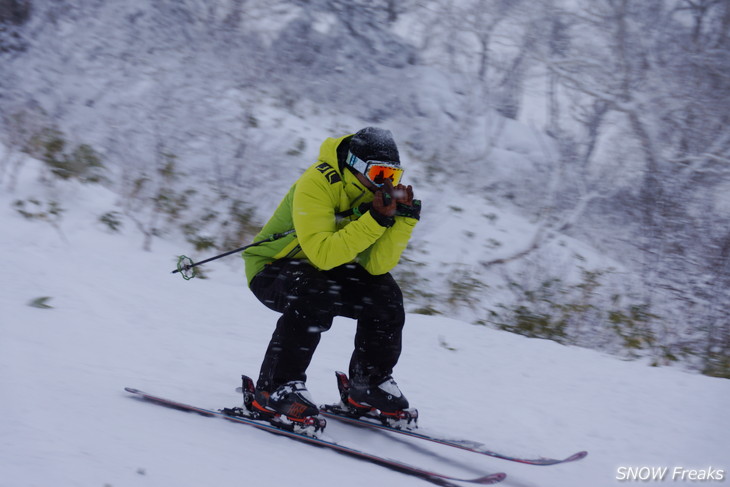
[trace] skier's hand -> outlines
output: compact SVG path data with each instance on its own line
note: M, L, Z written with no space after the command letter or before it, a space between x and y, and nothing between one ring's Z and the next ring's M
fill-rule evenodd
M411 185L405 186L400 184L394 188L393 195L396 199L396 203L403 204L407 206L411 206L413 201L413 189Z
M400 216L412 218L419 220L420 218L421 204L421 200L414 199L413 190L411 185L405 186L399 185L395 188L394 192L397 204L396 209L396 216Z
M397 200L394 196L395 189L392 185L392 182L388 179L386 179L382 187L375 192L372 208L372 210L385 217L391 218L395 215L396 211Z

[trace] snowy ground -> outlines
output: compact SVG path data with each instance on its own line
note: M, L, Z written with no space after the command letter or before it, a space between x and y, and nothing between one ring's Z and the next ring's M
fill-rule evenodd
M63 205L68 209L59 231L46 223L24 219L12 207L13 201L34 193L35 179L22 177L15 192L0 189L0 252L4 261L0 298L0 487L62 486L105 487L137 486L154 487L246 485L255 481L266 485L337 486L419 486L425 482L370 464L247 428L134 400L122 388L131 386L209 408L236 405L240 373L256 374L276 316L257 302L245 287L242 262L234 257L208 265L212 279L186 281L170 274L181 246L157 240L152 252L141 252L141 237L129 227L121 235L107 233L95 219L114 205L114 196L99 188L85 186ZM412 404L420 410L422 428L483 441L490 448L519 455L565 456L586 448L591 454L579 463L550 467L530 467L397 439L330 423L327 434L362 449L388 455L413 464L467 476L498 471L508 473L507 487L615 485L623 467L669 467L664 483L694 484L698 481L672 481L673 468L723 471L726 478L730 469L730 382L608 357L600 353L517 336L445 318L408 315L404 354L395 375ZM343 318L325 335L309 372L309 388L318 402L335 401L337 394L333 371L347 365L355 326ZM47 295L51 309L31 308L29 301Z

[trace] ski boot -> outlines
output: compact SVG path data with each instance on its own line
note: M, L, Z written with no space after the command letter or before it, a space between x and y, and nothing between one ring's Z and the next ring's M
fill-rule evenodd
M291 381L281 386L270 394L262 391L257 391L251 378L242 375L244 407L247 416L252 419L265 420L277 427L297 433L317 438L326 426L326 420L319 416L319 411L302 381Z
M357 418L364 418L376 420L385 426L397 429L413 430L417 428L418 410L409 407L408 401L402 393L393 379L389 377L375 385L352 383L344 372L336 372L341 402L334 406L324 405L325 411Z

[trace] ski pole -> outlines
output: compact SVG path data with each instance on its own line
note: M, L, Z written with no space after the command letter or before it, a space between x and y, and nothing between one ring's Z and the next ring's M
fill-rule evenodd
M294 232L296 230L292 229L285 232L274 234L267 238L244 246L233 250L228 251L210 258L198 262L194 262L189 257L182 255L178 258L177 268L170 273L174 274L179 272L185 280L189 280L195 277L196 273L194 268L198 266L247 249L251 247L257 246L267 242L275 241Z
M188 257L184 255L179 256L176 270L172 270L172 274L180 273L185 280L189 280L196 276L194 268L198 266L247 249L264 243L274 241L295 232L294 228L281 233L274 234L263 240L249 244L244 246L198 262L194 262ZM371 207L371 203L363 203L357 207L334 214L336 218L344 218L353 215L359 217Z

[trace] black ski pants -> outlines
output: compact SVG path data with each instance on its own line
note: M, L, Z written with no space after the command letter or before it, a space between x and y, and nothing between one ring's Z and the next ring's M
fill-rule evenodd
M306 381L306 372L323 332L329 330L336 315L357 319L355 345L349 366L350 379L360 382L377 383L390 375L400 356L402 345L402 333L405 317L401 290L390 274L372 275L358 264L347 264L323 272L302 260L279 260L267 266L252 279L250 287L255 296L269 308L282 313L265 354L257 384L257 390L271 392L280 385L293 380Z

